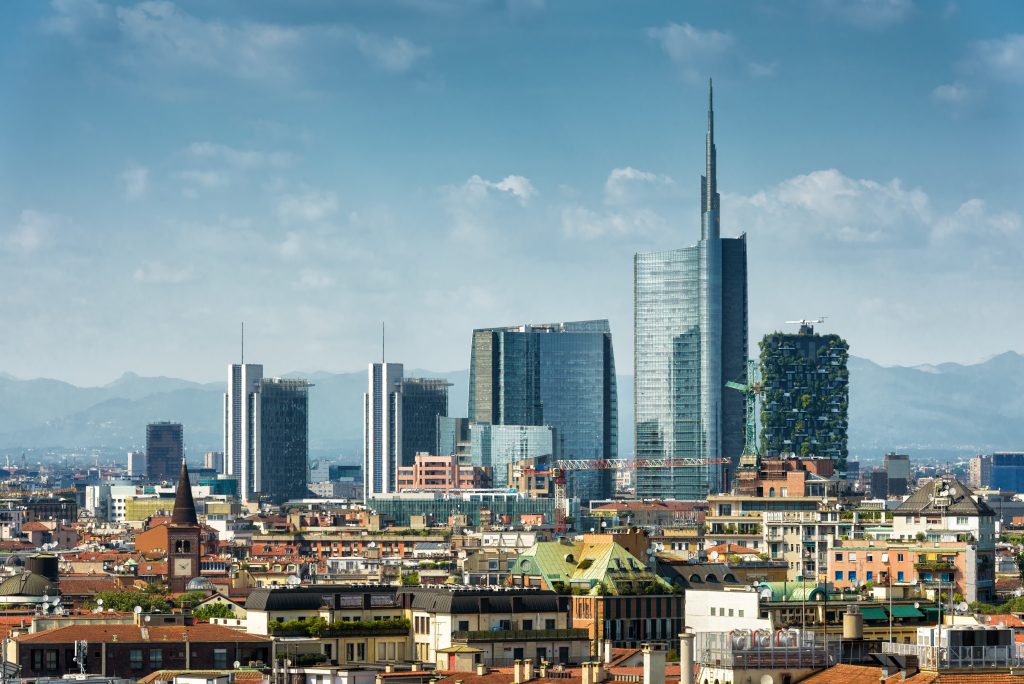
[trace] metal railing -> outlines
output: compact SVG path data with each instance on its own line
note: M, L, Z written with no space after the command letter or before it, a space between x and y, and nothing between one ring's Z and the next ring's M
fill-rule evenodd
M589 639L589 631L584 628L564 629L508 630L484 630L456 631L452 633L452 640L470 642L515 641L547 641L568 640Z
M886 642L882 644L883 652L899 655L917 655L921 669L954 669L1012 667L1024 665L1024 661L1016 645L994 646L984 646L938 647Z
M702 666L748 669L827 668L829 659L823 644L816 640L814 633L794 631L777 632L757 631L748 633L742 629L732 632L696 633L696 659Z

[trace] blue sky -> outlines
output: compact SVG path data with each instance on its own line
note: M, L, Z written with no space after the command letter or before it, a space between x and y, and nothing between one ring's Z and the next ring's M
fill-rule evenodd
M1018 3L806 0L718 3L570 0L253 0L122 2L95 0L9 0L0 27L0 315L0 369L21 377L49 376L81 383L105 383L126 370L212 381L237 357L238 323L246 320L248 356L275 374L298 370L354 370L379 357L380 320L387 321L389 359L438 370L466 368L472 327L602 317L611 319L620 373L632 372L632 253L687 245L697 240L707 76L714 76L723 234L748 233L751 342L797 318L827 315L826 329L848 337L852 353L888 364L971 362L1021 345L1024 247L1024 8Z

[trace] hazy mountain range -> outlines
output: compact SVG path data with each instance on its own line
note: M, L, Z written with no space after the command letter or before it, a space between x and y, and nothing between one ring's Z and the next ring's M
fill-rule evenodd
M892 449L949 455L1024 448L1024 356L1010 351L973 366L949 363L936 366L883 367L865 359L851 357L850 453L870 458ZM220 449L224 383L198 383L168 377L142 377L129 373L103 387L79 387L53 379L22 380L0 372L0 452L15 454L24 449L141 448L144 444L146 423L161 420L183 422L189 455ZM366 386L365 372L339 373L293 373L288 376L309 378L315 385L310 391L310 447L314 456L341 456L348 462L358 458L361 435L361 396ZM632 453L633 377L619 375L620 455ZM435 372L409 369L406 376L445 377L453 384L450 394L450 414L466 415L468 371Z

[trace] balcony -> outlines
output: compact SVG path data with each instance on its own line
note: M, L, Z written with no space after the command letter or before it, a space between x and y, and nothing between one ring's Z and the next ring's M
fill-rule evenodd
M589 631L584 628L571 628L567 629L508 630L454 631L451 638L455 642L504 642L556 641L577 640L590 640Z
M914 564L915 569L921 571L950 571L954 569L954 564L952 560L925 560L923 561L919 561Z

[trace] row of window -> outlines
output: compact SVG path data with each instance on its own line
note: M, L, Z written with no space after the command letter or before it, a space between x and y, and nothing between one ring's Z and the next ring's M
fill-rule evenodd
M744 617L745 612L744 609L735 609L735 614L733 608L715 607L713 605L710 609L710 616L729 617Z

